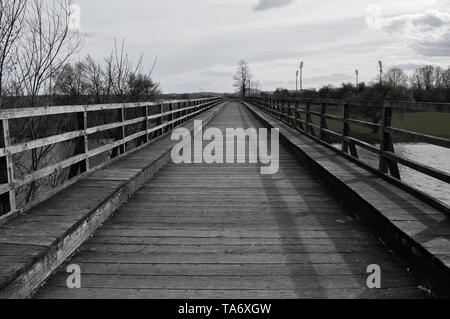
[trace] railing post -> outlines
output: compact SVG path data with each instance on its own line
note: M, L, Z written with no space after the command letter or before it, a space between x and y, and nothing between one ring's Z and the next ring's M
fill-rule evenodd
M283 120L282 103L282 99L280 98L278 99L277 100L277 104L276 102L277 108L277 113L278 111L277 115L280 120Z
M292 102L289 98L287 101L287 109L288 123L290 123L290 127L291 126L295 127L295 123L293 119L292 108L291 109L292 104L290 103Z
M279 117L281 121L284 121L284 101L281 97L279 100L278 107Z
M86 156L85 162L85 166L84 168L87 173L90 169L89 158L88 153L89 155L89 137L87 133L88 125L88 117L87 106L85 110L83 113L83 128L84 132L83 136L84 140L84 153Z
M304 126L302 122L302 118L299 106L300 106L300 102L298 101L296 101L295 112L297 119L298 126L299 126L302 131L306 131L305 130Z
M89 151L88 144L88 136L86 132L88 128L88 117L87 106L84 111L77 114L77 129L83 131L83 136L76 140L75 150L74 151L75 155L84 154L88 156ZM70 179L76 176L80 173L87 172L89 169L89 158L87 157L83 162L77 163L71 166L69 172L69 179Z
M343 138L342 143L342 151L347 154L348 154L349 148L349 144L346 139L350 134L350 128L348 123L347 122L347 121L349 117L349 106L346 102L343 107L343 129L342 134Z
M183 111L180 111L183 109L184 105L183 101L178 103L178 108L179 112L177 113L177 117L178 121L177 122L177 126L178 126L182 125L182 121L181 118L183 115Z
M294 127L296 130L299 126L299 122L300 124L299 120L298 107L299 104L297 100L296 102L295 100L293 113L294 117Z
M169 109L171 113L170 118L171 123L170 128L170 130L173 130L174 128L174 122L173 122L175 118L173 111L174 111L174 107L173 103L170 103L169 105Z
M147 104L143 109L142 116L145 117L144 128L142 129L144 129L146 133L144 137L143 138L143 144L147 144L149 141L149 136L148 132L149 128L149 119L148 121L149 114L149 110Z
M386 128L390 127L392 123L392 107L385 104L383 104L381 125L380 132L380 148L379 169L383 174L387 174L389 170L392 176L398 179L402 179L401 178L397 162L386 158L384 152L390 152L395 153L392 137L390 133L386 132Z
M313 127L309 124L312 124L311 109L311 103L308 101L306 105L306 126L307 132L308 132L313 136L315 136L315 131Z
M122 141L125 139L126 135L126 128L124 124L125 118L125 108L123 105L120 110L120 121L122 122L121 131L121 137ZM122 154L126 153L126 143L123 143L120 148L121 154Z
M5 157L0 159L0 184L8 184L12 186L14 182L14 167L13 160L11 155L6 155ZM16 210L16 204L15 189L10 189L10 191L4 194L0 195L0 202L1 208L0 215L7 214ZM5 119L1 121L2 127L1 134L3 135L0 141L0 147L7 147L11 145L11 142L9 126L9 121Z
M280 115L276 112L278 111L277 106L277 101L274 97L272 100L272 104L273 116L277 118Z
M280 117L281 121L285 121L285 112L284 105L285 101L284 99L280 99L279 102L279 107Z
M351 156L358 158L358 154L354 143L349 143L346 139L347 137L351 137L351 130L349 122L348 124L348 120L350 117L350 108L349 104L345 103L343 107L343 132L342 137L343 135L342 146L342 151L347 154L350 151Z
M287 109L288 104L288 100L283 100L282 107L282 112L284 121L288 123L288 107Z
M326 103L322 103L321 106L321 121L320 128L321 126L320 139L324 141L325 141L327 135L326 134L324 131L324 129L328 130L327 120L325 116L327 113L327 105Z
M296 114L295 101L294 104L292 100L290 100L289 105L290 122L291 122L293 127L296 128L297 126L296 118Z
M275 116L279 119L281 119L280 110L279 103L280 105L279 99L274 99L274 110Z
M164 123L164 115L163 117L164 111L164 105L162 102L160 105L160 124L158 125L163 125ZM165 129L163 126L160 131L160 134L161 136L164 135L165 131Z

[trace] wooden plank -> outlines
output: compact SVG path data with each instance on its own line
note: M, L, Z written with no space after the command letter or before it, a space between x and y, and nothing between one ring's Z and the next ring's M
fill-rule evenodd
M448 234L448 218L445 214L445 209L439 210L436 206L432 206L414 191L398 187L398 183L390 183L391 179L382 179L372 170L364 170L354 162L348 162L347 157L335 156L339 152L328 148L323 144L316 144L308 137L299 134L278 121L270 118L257 110L254 106L249 106L258 117L273 127L279 127L281 135L296 149L303 162L310 165L322 176L323 180L333 187L338 194L354 207L354 212L376 229L380 236L390 247L394 251L408 257L408 264L411 269L421 269L421 279L431 286L436 294L448 297L449 289L450 272L446 262L450 253L450 246L445 244L449 242L450 238ZM391 148L392 144L387 143L384 147ZM430 247L425 247L425 243L431 243ZM390 117L386 111L385 117Z
M34 172L21 178L16 178L12 184L14 189L37 180L41 179L49 175L53 174L73 165L74 164L82 161L87 159L87 156L84 154L80 154L58 163L44 168Z
M76 131L61 134L36 140L18 144L4 147L6 148L0 149L0 158L7 155L11 155L23 152L37 148L46 146L67 141L72 140L76 138L82 137L84 134L84 130Z
M231 264L227 265L215 264L128 264L106 263L82 263L80 266L84 274L91 275L122 275L159 276L198 276L210 277L211 276L299 276L360 275L366 275L367 268L363 263L335 264L315 264L313 268L307 264L291 264L287 265L279 264L247 264L244 266L240 264ZM393 266L389 263L383 263L380 265L386 275L401 275L402 271ZM57 271L61 274L65 274L65 267L63 266Z
M113 288L136 289L177 289L181 290L186 289L200 290L205 289L261 290L268 289L328 289L367 289L367 276L332 276L289 276L285 277L279 276L266 276L262 278L255 276L236 277L222 276L207 277L201 276L135 276L117 275L99 276L83 275L83 286L86 288ZM414 281L408 278L395 276L384 276L384 288L395 288L414 287ZM49 280L48 285L51 287L67 287L66 283L67 275L56 275Z
M343 120L346 123L355 125L372 129L377 129L377 130L381 127L380 124L364 121L353 119L348 118Z
M435 168L428 166L422 164L412 160L397 155L391 152L387 151L388 152L382 152L382 156L390 160L398 162L398 163L406 166L420 172L424 174L440 180L446 183L450 183L450 174Z
M0 248L7 247L0 256L0 265L5 269L16 269L15 275L11 277L2 277L0 284L0 298L22 298L27 297L67 258L105 221L108 217L140 187L158 171L170 158L170 151L172 144L169 135L149 147L141 150L142 155L119 160L128 163L128 168L116 160L116 164L98 173L96 181L80 182L83 186L74 185L31 210L4 225L0 229ZM61 216L78 218L60 218L54 221L50 220L41 220L37 222L32 219L22 220L21 216ZM23 254L23 245L37 246L36 253ZM122 175L128 177L123 182L111 182L107 180L115 175ZM205 114L202 118L207 121L217 113L218 109ZM142 158L147 158L147 165L142 165ZM16 245L20 245L18 250L8 248ZM188 123L187 128L192 129L192 123ZM132 167L135 160L138 167Z
M103 299L107 298L116 299L166 299L236 299L237 297L245 299L321 299L325 298L336 299L393 299L401 297L407 299L422 299L427 297L426 293L417 289L416 287L410 287L408 288L395 288L375 290L347 289L335 289L319 290L315 289L311 290L293 290L285 289L277 290L273 289L253 290L226 290L222 289L216 290L177 290L145 289L109 289L93 288L67 291L69 290L65 288L51 288L38 294L37 298L41 299L69 299L82 299L86 298L93 299Z
M438 146L444 147L446 148L450 148L450 140L445 138L441 138L433 136L409 131L391 127L387 127L386 126L385 131L391 134L396 134L402 136L411 137L424 142Z
M355 220L345 206L325 188L309 170L301 165L281 146L282 159L280 172L273 176L260 176L259 165L169 165L152 181L134 196L84 245L71 261L80 265L87 281L83 289L77 292L78 296L96 296L99 286L109 296L121 296L119 289L124 292L147 290L144 296L173 296L170 291L185 290L176 294L181 297L196 295L192 291L234 291L234 298L245 296L248 289L255 294L278 297L277 290L289 289L299 294L333 296L337 286L343 291L358 290L360 295L366 294L367 265L376 262L382 265L389 286L409 291L395 290L400 295L413 290L421 296L419 289L414 289L418 284L401 265L397 264L381 242L366 228ZM260 123L238 104L230 104L212 121L211 126L226 128L229 122L242 127L260 127ZM61 299L74 294L63 287L66 276L63 266L38 295L51 297L57 290ZM370 297L380 297L384 294L380 291Z
M178 254L182 255L187 254L229 254L231 255L244 254L306 254L312 251L319 253L357 253L369 250L379 250L381 244L370 242L369 244L363 245L322 245L309 245L305 244L293 245L272 245L268 246L262 245L229 245L225 246L217 245L203 245L199 247L195 245L147 245L101 244L92 244L83 248L79 251L84 252L94 253L98 252L103 253L113 251L117 253L138 253L147 254L151 253L160 254Z
M157 106L161 103L158 102L140 102L136 103L127 103L109 104L87 105L79 105L57 106L30 108L8 109L4 109L0 110L0 120L9 119L16 119L32 117L64 114L77 113L81 113L85 111L92 112L96 111L115 110L125 108L137 108L147 106L152 107ZM170 100L169 102L174 103L178 102L178 100ZM208 101L208 99L201 99L200 101L204 102Z

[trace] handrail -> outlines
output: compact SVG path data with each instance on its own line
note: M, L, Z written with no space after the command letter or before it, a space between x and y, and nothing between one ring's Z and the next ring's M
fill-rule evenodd
M392 134L414 138L430 144L450 149L450 139L428 135L392 127L392 115L393 109L401 108L413 111L440 112L446 113L450 111L450 104L438 103L392 102L356 102L319 99L301 99L265 97L247 97L248 102L262 109L270 115L282 121L309 136L331 146L329 135L342 142L342 151L352 156L355 161L363 163L359 158L356 145L378 155L379 161L378 172L402 180L397 165L401 164L445 183L450 183L450 172L445 172L405 158L395 154ZM381 124L364 121L350 117L352 107L360 107L362 106L377 107L381 114ZM379 147L374 146L351 135L351 125L373 129L379 131ZM343 117L327 114L327 108L330 105L343 107ZM327 120L339 121L343 125L340 133L329 130ZM320 125L313 124L312 115L320 118ZM312 105L320 106L320 112L310 110ZM307 106L300 110L301 105Z
M16 197L16 192L18 188L37 181L64 169L76 167L77 173L82 172L70 180L70 184L99 168L90 168L90 160L94 157L113 150L117 151L114 158L120 157L146 145L152 141L152 136L156 135L160 136L187 121L216 106L222 102L222 98L206 98L206 99L132 103L93 105L60 106L16 109L0 109L0 131L3 135L0 139L0 198L0 218L15 214L24 208L17 208ZM10 121L57 115L76 115L78 119L78 130L67 132L62 132L56 135L18 143L14 142L15 137L10 135ZM68 141L76 141L77 154L46 167L33 171L25 176L15 177L14 166L14 155L36 149ZM113 110L117 120L112 123L93 126L88 126L88 120L93 112L104 112ZM89 136L109 130L116 130L114 140L93 149L89 147ZM130 135L126 135L126 127L138 124L144 124L138 130ZM138 117L127 119L125 109L136 109ZM51 193L55 193L70 185L68 180L55 188ZM26 205L27 209L40 201L38 199ZM138 147L131 147L129 143L137 140ZM103 166L114 159L112 155ZM151 121L158 123L151 127Z
M279 98L270 97L266 99L278 100L282 100L289 103L293 104L297 102L306 105L307 103L318 104L322 104L338 106L346 104L357 107L361 107L380 108L380 105L384 105L393 109L403 109L407 108L411 111L420 111L427 110L433 112L437 112L450 113L450 103L423 102L403 101L383 101L361 100L353 100L349 99L345 100L336 99L316 98L293 98L295 97Z

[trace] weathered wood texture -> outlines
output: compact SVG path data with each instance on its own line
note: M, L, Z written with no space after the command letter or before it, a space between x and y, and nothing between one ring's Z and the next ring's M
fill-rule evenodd
M266 125L280 128L280 134L282 138L291 148L302 162L316 172L327 185L361 218L375 231L379 234L389 247L402 257L408 265L433 291L437 296L450 297L450 220L446 213L428 204L421 199L383 179L346 158L330 148L320 144L315 140L268 115L255 106L246 104Z
M395 153L392 137L394 134L416 139L423 142L442 147L450 148L450 139L421 134L392 127L392 115L393 109L418 110L425 112L449 112L450 104L438 104L433 107L429 104L411 103L394 103L384 102L369 104L362 104L358 102L315 99L308 100L298 99L287 100L268 97L251 97L246 99L266 112L294 128L299 130L320 142L330 144L338 142L342 143L342 151L351 155L354 161L364 164L359 158L356 145L379 155L379 172L387 176L391 176L397 180L401 180L398 164L400 164L446 183L450 183L450 173L429 166L425 163L419 163L408 159ZM380 148L375 147L363 141L351 136L351 128L349 124L372 129L380 132ZM352 108L362 106L378 111L382 114L380 124L350 118ZM342 123L342 132L335 132L328 129L327 119ZM343 107L343 117L327 114L327 106ZM312 124L312 115L320 118L320 126ZM320 107L321 111L317 112L310 109L313 104ZM299 108L300 104L306 105L306 110ZM305 115L306 121L301 119L301 114ZM315 130L321 133L316 137ZM442 205L436 199L436 205ZM277 106L281 103L282 107Z
M28 296L105 221L121 205L138 189L151 179L170 159L171 149L176 142L171 140L171 136L165 135L148 146L123 158L116 161L111 165L81 180L32 209L10 221L0 226L0 298L23 298ZM205 121L210 120L221 107L210 110L199 118ZM191 130L195 129L192 121L184 126Z
M280 151L280 171L275 175L260 175L260 164L244 164L210 165L196 164L168 165L149 183L135 194L66 264L79 264L82 272L82 289L72 291L66 287L66 276L64 264L37 294L36 298L423 298L426 294L418 288L419 284L373 234L355 218L352 212L286 149L282 147ZM235 102L226 106L209 125L222 129L237 127L263 127L247 109ZM367 290L367 267L371 264L379 264L382 270L382 290ZM48 223L54 220L65 221L67 217L56 211L33 217L29 221Z
M185 121L197 116L222 102L221 97L204 99L184 101L168 101L164 103L133 103L100 105L44 107L29 109L8 109L0 110L0 119L2 130L0 148L0 176L0 223L6 221L30 208L87 175L99 169L99 167L90 168L90 159L107 152L112 151L112 158L104 164L108 164L114 159L144 146L151 141L149 137L162 131L166 132ZM38 116L61 115L69 114L78 114L78 130L69 132L60 132L56 135L38 139L25 141L12 145L13 136L10 136L9 121L14 119L33 118ZM77 154L48 166L31 172L20 178L15 178L14 171L13 155L47 146L54 145L62 142L73 141L83 137L83 142L77 142ZM27 204L23 207L16 207L16 192L20 187L37 181L57 172L60 172L67 168L71 169L69 179L45 195ZM93 112L115 110L118 114L117 122L89 127L88 122ZM115 139L106 144L92 149L89 145L89 136L114 129L118 130ZM142 116L127 119L125 110L140 108ZM142 124L139 130L127 135L127 128L137 124ZM149 127L149 121L157 119L161 121L160 125ZM130 148L129 143L135 141L139 141L136 146ZM156 110L160 112L149 116L149 110ZM170 111L163 111L168 107ZM4 196L7 192L9 196Z

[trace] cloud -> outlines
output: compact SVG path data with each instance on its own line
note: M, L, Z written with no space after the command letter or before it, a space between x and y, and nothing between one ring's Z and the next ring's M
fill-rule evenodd
M389 17L382 17L380 8L376 5L372 5L368 7L366 20L368 28L374 30L382 30L388 33L402 36L407 42L410 47L418 53L424 56L448 56L450 51L450 13L436 10L430 10L423 13L412 14Z
M403 15L387 19L384 23L383 29L388 32L395 34L399 34L406 37L410 42L410 47L423 56L448 56L450 51L450 13L437 11L438 10L431 10L421 14Z
M258 3L255 5L254 10L257 11L262 11L271 9L275 8L289 5L295 2L297 0L258 0Z
M444 57L448 57L450 54L450 32L447 33L437 38L429 37L431 38L421 40L413 44L412 47L420 54L424 56Z
M383 28L389 32L406 34L421 37L431 35L438 32L439 34L449 32L450 13L442 12L435 10L429 10L424 13L405 15L384 19L383 24Z
M370 4L367 9L366 23L367 23L368 28L373 30L377 30L381 29L382 25L381 18L381 9L378 5L374 4Z

